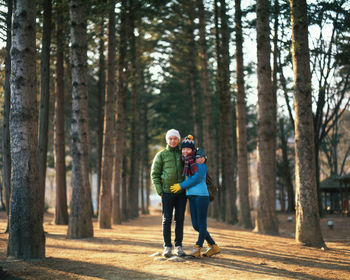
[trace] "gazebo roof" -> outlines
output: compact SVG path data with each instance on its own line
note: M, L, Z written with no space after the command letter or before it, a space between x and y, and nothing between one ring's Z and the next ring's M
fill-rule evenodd
M346 184L350 184L350 173L343 176L339 177L338 176L338 180Z
M325 191L327 190L331 191L335 191L340 189L340 184L339 177L337 176L331 176L323 180L320 184L320 189Z

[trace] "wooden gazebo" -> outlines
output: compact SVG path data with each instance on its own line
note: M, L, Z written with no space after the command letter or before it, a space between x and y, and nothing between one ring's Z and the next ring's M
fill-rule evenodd
M349 213L349 204L350 182L350 174L343 176L331 176L327 178L320 183L320 190L322 198L322 204L323 208L326 212L333 213L340 213L348 215Z
M344 213L347 215L349 215L349 202L350 184L350 174L348 174L338 178L338 179L340 183L340 197L342 208L342 213Z

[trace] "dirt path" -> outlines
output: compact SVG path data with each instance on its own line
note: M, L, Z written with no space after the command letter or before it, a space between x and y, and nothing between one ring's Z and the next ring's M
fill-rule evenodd
M326 251L310 248L297 246L293 239L294 222L289 223L286 215L279 215L281 235L277 237L262 235L233 226L209 220L209 230L216 241L222 249L222 253L215 257L179 262L156 260L151 254L162 251L162 241L160 213L154 213L115 227L110 230L99 230L95 221L94 238L79 240L70 240L66 239L67 226L57 226L50 223L52 216L47 216L45 224L46 238L46 260L26 262L6 258L7 234L0 234L0 265L4 272L0 272L0 279L350 279L350 218L346 217L332 216L335 226L333 230L327 228L327 219L322 219L324 237L330 250ZM186 217L184 240L184 250L189 252L196 239L196 235L190 224L190 217ZM4 232L6 225L6 220L2 217L0 221L0 232Z

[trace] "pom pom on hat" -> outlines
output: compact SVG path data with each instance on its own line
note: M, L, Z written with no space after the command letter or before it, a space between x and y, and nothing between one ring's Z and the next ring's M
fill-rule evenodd
M190 149L195 150L195 143L193 139L194 137L191 135L187 135L189 136L186 136L181 145L181 149L184 148L192 148Z

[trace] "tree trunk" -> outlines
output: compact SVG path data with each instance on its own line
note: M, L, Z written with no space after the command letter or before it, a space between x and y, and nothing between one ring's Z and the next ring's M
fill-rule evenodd
M13 2L12 0L7 0L8 11L6 17L6 26L7 30L6 35L6 43L5 66L5 71L4 94L3 117L3 139L2 143L3 153L3 183L5 191L5 202L7 218L9 218L10 203L11 187L11 158L10 135L9 121L10 115L11 91L10 85L11 67L11 56L10 52L11 48L11 36L12 24L11 20L12 16ZM8 224L7 227L6 232L8 232L9 226Z
M220 0L220 11L222 44L221 47L222 58L220 73L221 71L222 89L219 93L220 115L220 125L221 131L220 136L222 156L222 184L224 185L225 193L225 216L224 221L227 223L234 224L238 222L236 202L235 161L233 142L235 142L233 128L234 126L232 118L233 114L230 90L230 75L229 66L230 62L229 49L229 41L230 35L228 27L228 18L226 12L226 5L225 0Z
M121 8L119 48L119 55L118 76L117 91L116 124L116 151L114 172L114 185L113 208L113 224L120 224L122 220L120 202L120 196L122 185L122 178L123 162L125 147L125 74L124 69L126 66L125 58L126 54L126 44L127 36L126 32L127 2L126 0L122 0ZM123 208L123 220L127 219L126 214L126 206L123 202L122 206ZM122 196L126 195L124 191Z
M36 59L35 54L36 26L35 22L36 12L36 5L35 1L18 0L15 4L13 12L13 26L17 27L12 30L11 69L11 108L10 121L12 168L12 189L10 206L11 206L9 226L9 235L7 255L20 259L28 260L41 258L45 258L45 238L43 228L43 205L37 202L42 201L38 167L38 118L36 93Z
M51 24L52 8L52 4L51 0L44 0L43 4L44 8L43 17L43 36L42 40L41 61L41 88L40 111L40 116L39 139L39 180L42 194L41 195L43 207L44 210L45 198L46 165L47 161L48 137L49 114L50 90L50 56L51 34Z
M288 197L288 212L294 212L295 210L295 198L293 185L291 172L290 169L288 155L288 149L287 136L285 135L285 131L283 119L282 117L280 120L280 132L281 136L280 137L282 153L282 177L285 185L286 185Z
M149 161L148 140L149 136L148 135L148 110L147 105L148 97L149 93L145 87L145 65L142 60L139 71L140 83L140 129L141 141L142 145L140 145L141 155L140 165L141 173L140 171L141 177L141 188L142 210L142 214L149 214L150 200L150 196L149 198L151 188L150 187L150 178Z
M106 111L105 116L105 124L103 152L103 173L102 188L100 194L99 224L100 228L111 228L112 224L111 216L112 212L111 198L112 183L113 161L114 145L113 141L115 120L114 102L115 88L115 59L116 55L115 38L115 4L114 0L110 0L108 27L108 52L107 85L106 98L105 96L106 103L105 107Z
M72 52L72 122L71 126L72 134L72 197L69 220L68 233L68 238L76 239L89 237L93 237L93 232L91 212L91 192L89 180L89 161L88 152L89 148L88 125L88 119L87 110L88 106L87 81L87 52L86 29L86 18L85 1L81 0L70 0L70 7L71 30Z
M236 104L237 126L237 140L238 162L239 193L240 209L240 214L239 223L245 228L252 228L249 199L248 169L247 135L246 126L246 104L245 99L244 76L243 49L243 45L242 24L241 20L242 16L241 7L241 0L235 0L235 20L236 42L236 76L237 80L236 87L237 95Z
M145 196L145 192L144 175L144 165L142 164L140 164L140 171L139 180L140 190L141 208L141 212L142 214L146 214ZM142 152L142 159L143 157L143 150Z
M141 82L142 86L140 92L144 94L141 95L141 105L140 103L141 111L141 117L140 121L142 130L142 143L143 143L141 147L143 151L142 154L142 165L143 169L142 176L142 181L144 182L145 190L145 214L149 214L150 202L150 177L149 150L148 146L149 144L149 140L148 129L149 125L148 120L148 98L149 94L145 87L144 66L143 64L141 72Z
M97 137L97 158L96 162L97 184L97 217L99 214L99 196L101 187L102 175L102 158L103 140L104 120L105 90L106 86L105 67L104 44L104 14L101 18L101 31L99 45L99 62L98 85L98 117L97 122L98 120Z
M221 60L221 40L219 24L219 15L218 0L214 0L214 14L215 34L215 38L216 58L217 62L216 85L216 94L218 99L220 99L220 93L222 90L222 81L221 74L220 70L222 66ZM222 185L221 190L218 194L218 198L214 200L213 209L213 217L217 219L224 220L225 211L225 207L224 192L226 186ZM219 168L221 155L223 153L217 153L215 159L217 163L218 168L216 170L216 178L217 178L216 182L218 185L221 172L221 168ZM219 129L215 128L216 132L220 133L221 128L219 124ZM220 146L221 141L217 141L217 146ZM218 149L220 151L222 150Z
M258 200L256 226L256 230L261 233L272 234L278 234L278 223L275 211L275 188L276 182L275 178L276 174L276 158L275 154L276 146L276 97L273 92L271 77L270 57L269 20L269 11L270 5L268 0L258 0L256 9L257 13L257 52L258 92L258 148L258 174L259 178L258 193Z
M206 32L205 10L204 7L203 0L197 0L199 21L199 56L200 62L201 86L203 94L203 99L204 107L203 112L205 112L203 115L203 146L205 150L208 160L207 164L210 175L215 182L217 181L216 170L217 168L214 153L214 143L213 139L214 135L211 130L211 121L212 109L210 89L209 84L208 61L207 49Z
M207 50L206 31L205 10L203 0L197 0L199 23L199 49L200 71L200 79L201 87L203 95L203 103L204 107L203 114L203 139L202 144L205 150L208 159L207 163L208 171L214 182L216 183L218 182L217 173L217 166L215 158L214 147L214 137L215 133L212 133L211 126L212 107L210 90L209 83L208 59ZM218 198L216 198L214 202L210 204L209 213L210 216L213 216L215 211L214 209L217 204Z
M65 157L65 142L64 119L64 43L63 38L64 34L63 27L63 6L62 0L58 0L57 3L57 15L56 46L57 50L56 57L56 105L55 116L56 114L55 123L55 156L56 178L56 199L55 220L55 224L60 225L68 225L67 196L66 172Z
M185 26L185 31L186 41L188 45L187 50L188 48L188 71L189 77L188 75L189 90L192 102L193 128L193 133L195 137L196 145L199 146L201 145L201 135L200 122L201 118L199 108L199 102L200 98L196 86L196 79L197 67L196 62L197 58L196 46L194 35L194 25L195 27L194 19L194 15L195 9L193 1L187 1L185 5L186 7L186 11L188 18L187 23Z
M130 172L128 194L128 204L129 208L128 214L130 218L134 218L138 217L139 213L139 171L139 160L137 154L139 153L138 144L138 129L139 113L138 115L139 107L139 96L137 88L137 83L138 83L136 59L137 58L136 47L136 41L134 32L135 28L135 14L136 10L134 1L129 0L130 5L129 22L129 28L130 36L129 34L130 46L130 55L131 59L130 64L131 69L129 77L131 84L131 91L130 104L131 108L130 117L130 130L131 138L130 143L131 147L130 166Z
M292 28L292 42L293 52L292 52L294 76L295 108L295 167L296 197L296 241L305 245L316 247L320 247L325 246L320 226L320 221L317 197L316 180L315 155L313 132L312 104L311 93L311 78L309 60L307 8L306 0L290 0Z
M122 205L121 211L122 209L122 217L123 221L127 221L129 219L128 214L128 184L127 173L128 175L127 168L127 164L128 162L126 153L124 153L123 156L122 168L121 173L121 185L122 183L121 189L122 195L121 199ZM127 148L126 146L125 144L125 148Z

